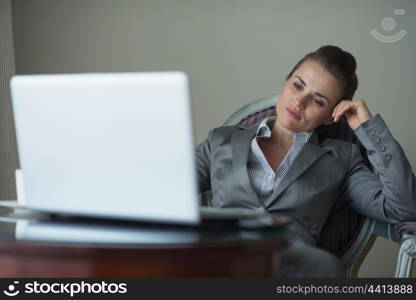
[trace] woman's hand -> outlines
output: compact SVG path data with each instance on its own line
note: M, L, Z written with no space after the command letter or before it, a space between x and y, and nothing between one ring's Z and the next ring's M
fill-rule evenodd
M356 130L361 124L368 120L372 118L372 116L368 109L366 103L361 99L359 100L355 100L351 101L347 100L342 100L334 109L332 115L334 122L338 122L342 116L345 116L348 124L352 130Z

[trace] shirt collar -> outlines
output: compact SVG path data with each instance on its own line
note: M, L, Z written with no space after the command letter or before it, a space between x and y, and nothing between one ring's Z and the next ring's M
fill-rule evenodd
M271 130L275 121L276 117L272 116L273 117L268 117L264 119L263 119L258 128L256 133L256 137L264 138L268 138L271 137ZM313 131L308 132L304 131L306 132L298 132L293 135L293 141L296 142L307 143L313 132Z

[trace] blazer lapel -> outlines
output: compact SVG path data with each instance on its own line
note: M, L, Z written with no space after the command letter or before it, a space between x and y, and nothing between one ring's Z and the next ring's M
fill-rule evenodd
M294 181L303 173L315 162L322 156L330 150L323 148L319 145L318 138L317 134L314 132L307 143L304 146L293 162L292 166L290 167L288 171L283 178L278 187L273 194L266 206L267 207L271 205L286 189L290 184Z
M239 130L234 133L231 138L231 142L233 161L233 166L237 183L239 185L248 193L251 199L255 199L259 201L258 197L256 193L252 187L250 179L248 174L247 165L249 153L251 148L251 144L252 140L256 134L257 130L258 124L256 124L246 129L242 126L239 127L244 130Z

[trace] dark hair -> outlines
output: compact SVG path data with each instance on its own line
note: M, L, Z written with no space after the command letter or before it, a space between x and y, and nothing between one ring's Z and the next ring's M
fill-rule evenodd
M358 81L356 73L356 61L353 55L348 52L344 51L340 48L335 46L328 45L321 47L315 51L307 54L295 65L291 72L287 75L286 80L288 80L292 75L301 65L303 63L308 60L313 60L318 62L336 78L340 81L344 89L343 93L340 100L347 99L352 99L358 86Z

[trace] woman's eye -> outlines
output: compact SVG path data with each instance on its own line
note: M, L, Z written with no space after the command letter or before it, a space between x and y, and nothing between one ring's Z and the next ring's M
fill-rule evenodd
M313 101L319 106L322 107L324 106L324 103L322 101L314 99Z
M293 86L294 86L296 90L301 90L302 87L300 87L302 86L297 83L295 82L294 81Z

